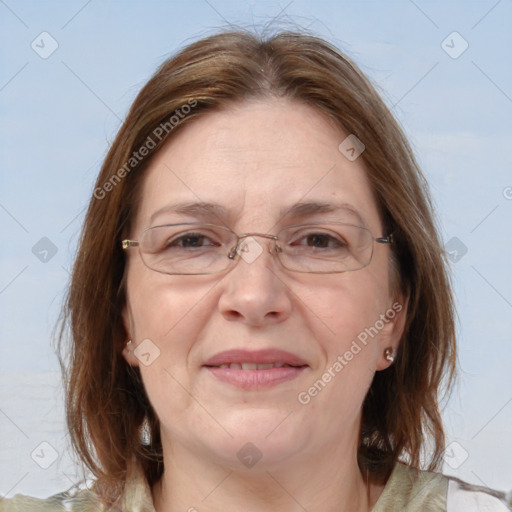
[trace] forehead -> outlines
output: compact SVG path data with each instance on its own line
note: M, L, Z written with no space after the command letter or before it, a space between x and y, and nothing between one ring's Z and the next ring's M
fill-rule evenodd
M207 113L182 128L153 159L142 182L141 199L134 229L141 229L157 223L187 221L202 215L201 219L209 217L205 208L175 208L176 205L214 205L210 212L210 221L221 221L239 230L266 228L284 220L284 213L295 207L294 211L300 213L302 219L317 215L337 215L334 206L344 205L341 220L354 221L359 213L360 220L376 233L380 228L378 210L368 181L366 169L362 157L350 162L337 148L348 135L318 110L302 103L281 99L266 99L238 104L226 109ZM310 205L321 204L325 206L316 209Z

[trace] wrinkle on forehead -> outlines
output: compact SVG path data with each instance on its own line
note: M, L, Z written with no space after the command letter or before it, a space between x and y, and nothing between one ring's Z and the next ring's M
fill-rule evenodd
M143 183L143 223L147 224L150 216L166 205L181 202L216 202L232 212L245 226L256 220L267 223L278 220L282 209L301 201L343 202L352 204L374 231L379 231L380 218L362 158L350 163L337 149L345 134L325 115L311 106L287 100L259 100L241 104L223 110L208 112L183 128L155 157L148 170Z

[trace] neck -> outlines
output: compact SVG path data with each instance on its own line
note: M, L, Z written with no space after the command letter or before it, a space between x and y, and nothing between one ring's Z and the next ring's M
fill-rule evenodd
M249 470L240 471L198 456L178 444L164 451L165 469L162 479L152 488L156 512L223 512L227 510L243 510L249 512L304 512L334 511L339 512L369 512L382 492L382 487L368 484L358 468L356 454L350 458L345 455L350 451L332 449L318 455L305 457L293 456L283 463L258 467L259 463Z

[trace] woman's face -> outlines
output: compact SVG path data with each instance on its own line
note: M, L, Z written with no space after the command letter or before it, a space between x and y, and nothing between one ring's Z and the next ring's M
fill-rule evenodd
M164 450L183 451L239 469L253 466L265 469L320 454L340 452L341 457L357 445L362 404L375 372L390 366L383 353L387 347L397 347L406 310L390 294L390 246L375 243L371 264L357 271L331 274L294 273L283 268L269 249L271 240L255 237L263 251L241 259L228 271L211 275L167 275L153 271L144 264L137 249L128 251L127 282L127 304L122 316L132 343L123 353L129 364L139 366L147 393L161 423ZM165 224L193 222L228 225L235 233L277 233L282 226L301 223L342 222L367 226L375 237L385 236L362 158L348 159L337 147L350 134L342 132L311 106L284 100L258 100L204 115L185 127L155 156L143 181L141 202L130 238L138 239L146 227ZM286 364L283 368L243 369L236 365L241 362ZM182 213L177 206L186 203L203 204ZM333 209L319 209L315 203L329 204ZM204 204L216 205L214 212Z

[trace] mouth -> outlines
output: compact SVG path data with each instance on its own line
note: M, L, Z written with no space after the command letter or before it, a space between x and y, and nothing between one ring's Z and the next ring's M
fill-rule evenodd
M271 349L252 352L244 350L233 350L220 353L211 358L203 365L218 381L246 390L252 390L267 389L292 380L299 376L309 365L302 359L294 354L280 350Z
M245 362L241 363L227 363L215 366L204 365L211 368L215 368L239 370L267 370L275 368L284 368L282 367L294 368L303 367L301 366L296 366L285 363L280 362L272 363L260 363Z

